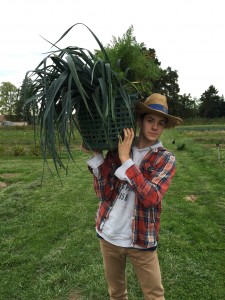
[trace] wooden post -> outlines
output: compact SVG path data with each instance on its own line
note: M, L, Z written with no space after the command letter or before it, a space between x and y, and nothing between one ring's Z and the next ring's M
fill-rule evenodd
M216 144L217 147L218 157L219 162L221 158L220 153L220 144Z

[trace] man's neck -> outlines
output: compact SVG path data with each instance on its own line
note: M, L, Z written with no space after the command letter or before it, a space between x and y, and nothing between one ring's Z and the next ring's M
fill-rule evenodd
M152 146L158 142L159 141L155 141L151 143L152 142L146 141L144 140L139 137L136 142L135 145L138 149L141 149Z

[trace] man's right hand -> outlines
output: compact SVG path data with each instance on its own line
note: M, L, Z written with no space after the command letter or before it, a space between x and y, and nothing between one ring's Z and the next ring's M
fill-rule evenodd
M126 128L122 131L124 131L124 138L123 140L119 139L118 148L119 157L121 161L122 164L130 158L130 153L132 144L134 137L134 132L133 128Z

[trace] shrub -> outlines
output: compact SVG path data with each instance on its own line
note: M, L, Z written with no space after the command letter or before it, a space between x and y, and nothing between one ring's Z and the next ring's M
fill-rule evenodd
M23 146L17 145L19 146L15 146L13 150L13 155L16 156L24 156L26 151L25 152L25 148Z

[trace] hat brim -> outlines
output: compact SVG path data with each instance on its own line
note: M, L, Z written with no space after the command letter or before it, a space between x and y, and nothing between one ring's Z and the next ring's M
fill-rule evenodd
M138 102L136 108L137 115L139 116L146 113L151 114L156 114L165 117L167 120L165 127L166 128L171 128L182 124L183 122L181 118L173 116L169 114L167 114L159 110L153 109L149 107L145 104L142 102Z

